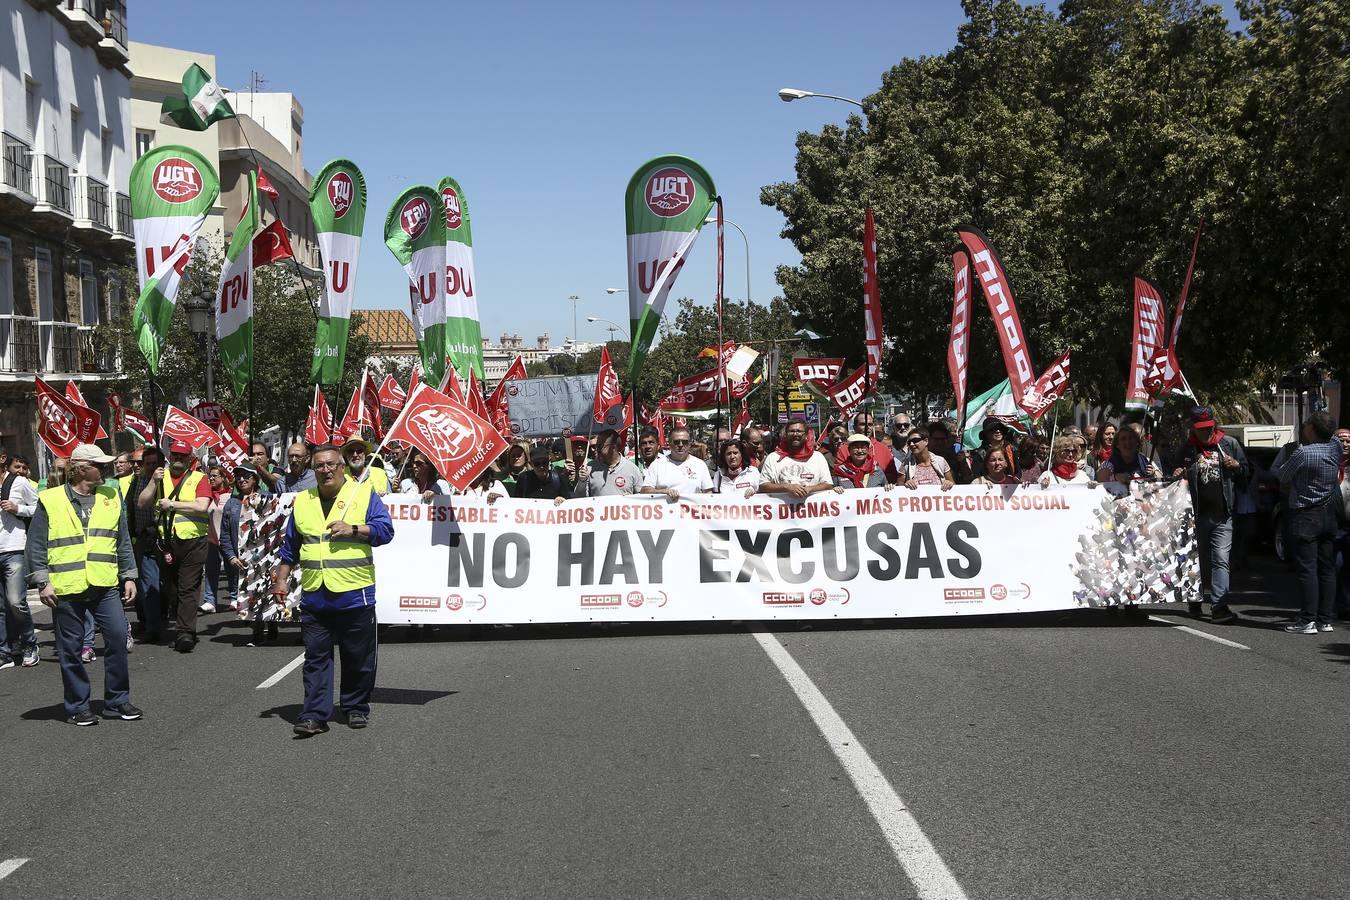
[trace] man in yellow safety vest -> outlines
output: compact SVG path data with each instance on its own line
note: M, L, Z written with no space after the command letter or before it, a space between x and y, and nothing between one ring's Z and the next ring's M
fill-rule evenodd
M368 470L364 480L369 483L376 494L384 497L389 491L389 477L378 457L371 457L371 446L362 438L354 438L346 441L341 447L341 451L348 468L348 473L351 479L360 481L364 472Z
M68 722L82 727L99 723L90 710L90 681L80 654L83 645L85 616L92 614L105 639L103 718L131 720L141 719L143 713L130 703L127 646L128 623L122 605L135 602L137 573L123 504L116 488L101 484L113 459L94 444L79 444L68 461L66 483L43 491L29 528L27 552L30 584L38 588L41 602L52 609L64 691L64 707Z
M373 547L387 543L393 536L392 521L386 507L368 482L359 484L349 476L340 451L332 445L320 445L310 455L318 486L298 493L287 523L273 594L285 597L291 569L299 566L302 592L300 619L305 650L303 672L305 703L293 732L306 737L326 732L333 713L332 685L334 644L339 647L341 660L340 705L351 728L364 728L368 725L370 697L375 685L377 653Z
M161 466L136 500L142 510L157 508L160 516L161 565L160 569L162 598L176 605L176 636L174 649L181 653L191 652L196 644L196 622L203 600L203 580L209 545L209 506L214 496L209 483L201 471L193 468L192 448L183 442L174 442L168 447L170 463L167 471Z

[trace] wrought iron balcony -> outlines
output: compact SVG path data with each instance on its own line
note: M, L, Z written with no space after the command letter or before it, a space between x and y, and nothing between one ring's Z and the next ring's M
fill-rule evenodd
M31 148L26 142L7 133L3 133L3 168L0 172L0 180L7 187L32 199L35 195L32 174L32 161Z

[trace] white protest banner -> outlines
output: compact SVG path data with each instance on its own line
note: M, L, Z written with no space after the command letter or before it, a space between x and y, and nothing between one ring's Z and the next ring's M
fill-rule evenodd
M625 415L622 405L615 406L607 412L603 424L593 419L594 401L597 385L596 374L576 376L555 376L531 378L509 382L505 392L512 437L556 437L565 428L571 428L575 434L585 434L621 426Z
M930 489L858 490L822 493L791 503L762 496L747 499L705 494L672 503L663 498L600 498L565 502L437 497L427 504L414 494L385 497L396 529L393 542L375 550L378 617L381 623L487 623L874 618L1008 613L1197 599L1199 586L1189 494L1184 484L1138 484L1126 498L1088 486Z

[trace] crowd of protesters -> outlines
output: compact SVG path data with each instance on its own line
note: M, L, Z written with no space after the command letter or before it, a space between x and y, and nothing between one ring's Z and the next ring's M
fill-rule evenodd
M958 484L1001 488L1082 484L1122 494L1136 480L1185 479L1192 495L1205 596L1213 623L1230 623L1238 619L1228 603L1235 533L1252 511L1255 474L1241 443L1221 430L1208 407L1194 408L1185 447L1167 455L1152 445L1139 422L1108 422L1035 434L1013 420L989 416L978 430L978 446L964 446L956 420L939 419L919 424L904 412L883 421L859 411L849 427L826 427L818 436L804 421L788 421L778 431L748 425L736 434L710 429L704 441L682 423L666 432L645 426L630 447L629 434L609 430L516 442L465 491L454 491L422 453L393 443L378 457L363 439L348 441L341 450L349 477L368 480L376 494L418 494L424 501L457 493L486 498L514 497L564 503L576 498L645 494L673 500L703 493L800 499L814 493L865 488L950 490ZM46 524L42 490L64 489L75 508L100 487L114 490L124 512L127 546L116 567L134 581L135 626L110 630L96 604L65 615L57 630L60 661L71 671L96 659L95 627L104 633L104 654L122 668L136 643L167 641L180 653L191 653L198 642L198 616L221 612L245 613L262 600L240 591L242 511L262 497L304 491L317 485L306 444L289 444L278 464L266 444L254 443L248 461L229 469L211 460L205 466L187 445L147 446L104 460L97 448L55 470L45 486L33 481L26 458L0 453L0 588L5 592L0 627L0 668L36 666L40 659L26 588L46 586L48 544L32 535ZM1347 521L1350 493L1345 477L1350 429L1334 429L1329 415L1317 412L1304 423L1298 440L1281 450L1270 471L1281 485L1286 535L1302 601L1300 616L1285 630L1308 634L1333 630L1333 618L1350 616ZM1189 612L1202 618L1203 605L1193 601Z

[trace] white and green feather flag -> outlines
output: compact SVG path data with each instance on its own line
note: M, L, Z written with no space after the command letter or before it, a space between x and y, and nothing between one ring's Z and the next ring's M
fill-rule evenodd
M652 160L640 167L629 182L625 201L628 262L630 316L632 332L628 371L630 380L635 380L657 331L668 295L713 205L717 193L712 180L704 168L686 156L666 155Z
M408 274L412 318L417 332L424 380L439 385L445 373L446 323L445 285L446 261L444 206L439 191L427 185L417 185L404 191L391 205L385 224L385 242Z
M161 123L204 132L213 123L225 118L233 118L235 114L215 80L200 65L193 63L187 69L182 78L182 94L165 97L161 105Z
M258 197L256 172L249 172L246 204L232 237L222 264L217 294L216 335L223 364L230 377L236 396L244 395L253 376L253 241L261 229L261 216Z
M137 160L129 177L140 291L133 315L133 325L139 345L153 373L157 372L164 340L170 327L179 283L188 263L207 215L214 205L219 193L218 177L211 164L197 151L184 146L168 145L153 149Z
M447 176L438 184L445 210L447 271L446 280L446 352L463 379L467 380L470 370L475 371L480 382L484 379L481 332L477 301L469 205L462 189L456 180Z
M362 173L354 163L343 158L328 162L313 180L309 201L323 264L324 280L311 373L311 382L318 384L335 384L340 383L344 366L361 240L366 212L366 187Z

